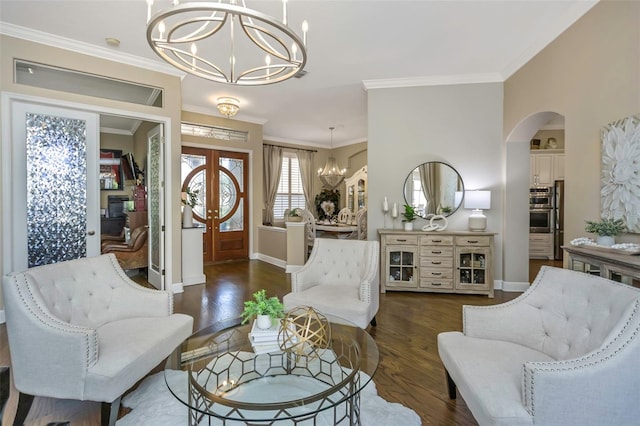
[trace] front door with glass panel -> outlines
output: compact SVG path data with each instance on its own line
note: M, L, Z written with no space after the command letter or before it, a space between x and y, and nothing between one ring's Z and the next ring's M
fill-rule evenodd
M203 248L203 260L207 262L248 258L249 233L248 228L248 154L235 152L183 147L181 164L182 184L182 192L197 192L198 203L193 209L194 222L205 225Z
M3 145L3 153L11 162L11 171L3 176L10 178L11 193L6 199L11 215L4 223L5 272L21 270L31 267L99 254L99 206L98 161L99 119L97 114L50 106L17 102L12 103L11 142Z

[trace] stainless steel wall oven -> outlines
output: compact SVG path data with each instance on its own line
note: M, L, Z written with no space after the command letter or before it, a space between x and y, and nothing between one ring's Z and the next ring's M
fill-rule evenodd
M530 216L530 233L550 233L554 231L554 209L553 211L554 202L553 187L531 187L529 194Z

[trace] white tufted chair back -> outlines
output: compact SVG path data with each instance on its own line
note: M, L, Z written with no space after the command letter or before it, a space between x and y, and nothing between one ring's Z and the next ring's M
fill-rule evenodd
M510 336L510 341L538 350L557 360L564 360L578 357L599 348L623 318L628 317L633 306L640 296L640 290L628 285L616 283L596 276L564 269L544 266L540 271L532 285L524 294L510 302L502 305L507 309L499 311L497 307L495 312L505 317L501 322L504 332ZM473 334L473 324L465 322L465 333ZM514 330L510 330L510 324L514 326Z
M374 319L379 307L379 282L378 278L379 262L379 245L377 241L369 241L342 239L317 238L309 259L301 269L291 274L292 292L284 296L283 301L286 309L291 309L297 306L306 305L314 307L320 311L343 319L364 329Z
M128 290L132 283L120 267L114 255L110 254L91 258L86 258L33 268L18 274L13 274L15 280L22 281L35 305L44 307L58 319L73 325L96 328L106 323L125 318L132 315L157 316L157 310L153 309L144 312L144 305L133 307L141 301L132 296ZM173 298L168 298L167 312L173 312ZM139 311L142 306L143 312Z

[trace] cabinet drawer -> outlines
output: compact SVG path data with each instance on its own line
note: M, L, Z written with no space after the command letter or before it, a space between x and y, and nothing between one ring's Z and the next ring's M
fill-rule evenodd
M547 234L542 233L538 234L529 234L529 239L530 243L536 243L534 242L541 243L547 243L551 242L552 236L551 234Z
M420 267L438 267L447 268L445 267L452 268L453 266L453 257L420 257Z
M385 235L386 244L392 244L399 245L397 244L410 245L418 245L418 235Z
M423 288L439 289L448 290L453 290L453 279L420 279L420 287Z
M456 236L456 245L461 246L489 246L491 237L485 236Z
M420 280L447 279L453 279L453 268L426 268L422 267L424 268L420 268Z
M421 246L420 249L420 257L453 257L453 247L447 246L440 247L436 246Z
M420 245L453 245L453 236L440 236L436 234L434 235L420 236Z

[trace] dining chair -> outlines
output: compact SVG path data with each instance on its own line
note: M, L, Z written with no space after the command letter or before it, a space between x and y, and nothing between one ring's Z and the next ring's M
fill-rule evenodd
M355 221L357 230L350 234L349 239L367 240L367 209L365 208L360 210L356 213L356 217Z
M307 259L313 247L316 237L316 219L314 215L310 211L306 209L301 209L301 214L305 223L305 260Z
M338 219L338 223L349 224L351 224L352 218L352 214L351 210L347 207L343 207L339 212L337 217Z

